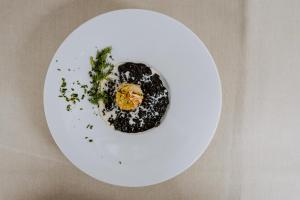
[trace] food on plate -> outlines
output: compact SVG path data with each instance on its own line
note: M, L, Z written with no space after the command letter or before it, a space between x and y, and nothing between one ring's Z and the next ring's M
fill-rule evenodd
M100 101L99 104L100 114L104 120L108 122L109 125L114 127L115 129L123 132L132 133L142 132L155 127L159 126L167 110L169 102L168 91L166 85L157 71L147 65L140 63L126 62L114 68L111 73L103 82L101 89L107 96L107 101Z
M95 57L90 57L90 61L91 69L88 73L90 78L90 86L78 84L84 91L80 99L73 93L68 98L65 79L61 80L63 81L60 89L61 95L59 96L74 103L83 99L86 94L90 103L98 106L99 114L108 125L119 131L129 133L136 133L145 131L160 125L166 113L169 103L169 95L166 83L159 72L153 68L142 63L127 62L116 65L111 55L112 47L107 47L99 51L98 49ZM67 110L71 110L69 104Z

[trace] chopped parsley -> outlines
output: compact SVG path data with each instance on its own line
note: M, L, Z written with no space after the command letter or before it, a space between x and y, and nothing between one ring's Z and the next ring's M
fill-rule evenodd
M75 97L73 98L78 97L78 94L77 93L73 93L72 92L71 97Z
M74 103L72 104L77 104L75 103L80 101L79 97L78 99L78 94L77 93L73 93L70 95L70 99L68 99Z
M69 103L66 107L66 110L69 111L71 110L71 105Z
M60 87L60 93L62 93L58 96L61 97L66 97L66 95L67 87L66 89L67 84L65 78L60 79L62 80Z
M85 127L88 129L93 129L93 125L89 124Z
M65 78L62 78L61 88L62 88L66 87L67 83L66 84Z
M89 137L85 136L85 139L89 140L87 141L89 142L93 142L93 139L89 139Z
M67 83L65 79L66 78L61 78L62 82L60 88L60 92L61 94L57 97L63 98L68 102L73 102L71 103L76 104L76 102L79 102L80 100L77 93L71 93L70 96L67 96L66 91L67 93ZM70 107L67 107L68 112L70 109ZM71 88L71 91L74 91L74 88Z

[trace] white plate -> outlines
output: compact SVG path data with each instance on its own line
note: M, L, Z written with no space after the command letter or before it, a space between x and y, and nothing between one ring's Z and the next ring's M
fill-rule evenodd
M221 89L219 76L214 62L206 47L194 33L181 23L165 15L151 11L132 9L114 11L100 15L84 23L69 35L58 49L52 60L47 73L44 89L44 108L47 121L50 131L56 143L67 158L82 171L99 180L107 183L124 186L144 186L158 183L169 179L181 173L195 162L206 149L213 136L217 126L221 109ZM133 61L140 61L156 68L161 72L169 85L171 102L164 121L159 127L151 129L142 134L125 134L118 132L107 126L99 116L95 116L92 112L97 112L87 100L82 101L70 113L65 110L67 103L58 97L61 78L65 77L69 86L73 81L88 82L89 78L87 73L90 68L89 57L95 55L96 47L100 49L107 46L113 46L113 58L118 62ZM88 123L95 125L91 131L85 127ZM86 140L86 136L93 139L91 143ZM63 71L56 71L59 67ZM78 109L83 106L83 110Z

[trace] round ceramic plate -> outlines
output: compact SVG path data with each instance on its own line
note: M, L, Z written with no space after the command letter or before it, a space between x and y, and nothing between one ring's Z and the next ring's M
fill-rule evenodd
M50 64L47 74L44 87L44 109L49 129L56 143L67 158L82 171L99 180L107 183L124 186L144 186L158 183L169 179L181 173L195 162L205 150L212 139L218 123L221 109L221 89L219 76L214 62L206 47L194 33L181 23L165 15L151 11L132 9L114 11L100 15L84 23L71 33L59 47ZM73 106L71 111L66 111L66 103L63 99L58 97L62 76L66 79L68 88L80 89L76 83L77 79L82 83L89 83L88 71L90 70L89 57L95 55L97 49L101 49L107 46L113 46L112 54L115 61L120 63L129 61L146 63L155 68L164 76L169 88L170 105L161 125L139 134L128 134L119 132L110 127L97 114L98 110L85 99ZM92 129L85 127L89 124L93 125Z

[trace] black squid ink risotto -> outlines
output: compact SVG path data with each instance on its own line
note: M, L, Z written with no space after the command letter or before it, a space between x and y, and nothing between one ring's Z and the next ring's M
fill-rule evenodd
M142 132L160 125L161 121L165 114L169 103L168 91L164 82L158 72L142 63L126 62L113 69L111 74L108 77L108 79L104 80L101 87L108 97L106 102L100 102L99 104L100 114L103 118L106 121L117 130L128 133L133 133Z

